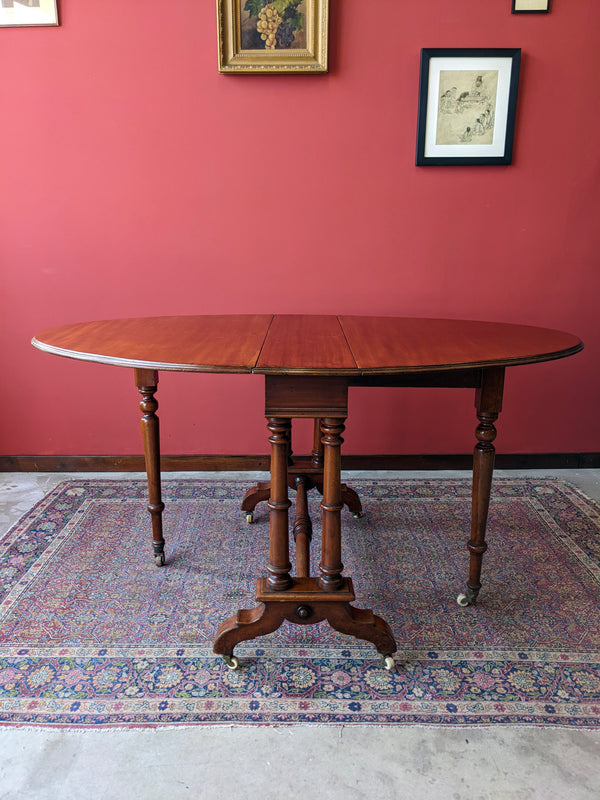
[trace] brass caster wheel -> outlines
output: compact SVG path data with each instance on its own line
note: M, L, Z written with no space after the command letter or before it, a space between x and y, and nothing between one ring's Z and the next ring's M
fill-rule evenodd
M351 516L356 519L359 519L363 517L364 516L364 512L360 511L362 512L351 512Z
M254 517L253 512L247 512L246 515L246 520L247 524L253 524L254 520Z
M165 565L165 557L164 553L159 553L154 555L154 559L156 566L161 567Z
M394 670L395 666L395 662L393 656L388 654L382 656L382 664L385 669L389 671Z
M468 607L475 604L477 595L471 590L468 590L466 594L464 593L460 593L457 598L457 602L459 606L464 607Z
M227 666L231 670L236 670L240 668L240 664L239 660L236 656L232 656L224 655L223 658Z

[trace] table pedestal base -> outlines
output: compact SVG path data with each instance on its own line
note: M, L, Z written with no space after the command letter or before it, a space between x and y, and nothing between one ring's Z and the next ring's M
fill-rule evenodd
M389 669L393 667L392 653L397 649L391 630L385 621L369 610L356 608L350 604L355 598L351 580L342 575L341 546L341 513L343 506L340 451L347 409L348 382L344 379L291 382L288 377L267 376L265 405L271 448L271 481L256 488L263 493L268 489L267 502L270 518L268 576L258 580L256 597L258 604L254 609L241 609L218 628L213 648L215 653L223 655L228 665L234 669L239 664L232 651L237 643L274 632L286 620L296 624L315 624L325 620L335 630L373 643ZM313 454L315 482L302 472L289 476L289 465L291 450L291 419L301 416L315 419L315 446ZM322 531L321 554L318 577L309 576L312 524L308 513L307 490L313 485L321 488ZM296 489L297 497L293 534L296 545L298 576L291 577L289 513L288 487ZM258 502L256 489L246 494L245 501Z
M391 654L396 651L396 644L391 630L386 622L370 610L356 608L350 604L355 598L351 578L343 578L341 588L335 591L323 590L320 586L318 578L293 578L291 587L285 591L277 592L269 590L266 577L257 581L256 601L260 604L252 609L241 609L219 626L213 648L215 653L223 655L232 666L238 665L232 660L234 646L240 642L271 633L279 628L284 620L297 624L314 624L326 620L332 628L342 633L372 642L383 658L386 667L392 667Z

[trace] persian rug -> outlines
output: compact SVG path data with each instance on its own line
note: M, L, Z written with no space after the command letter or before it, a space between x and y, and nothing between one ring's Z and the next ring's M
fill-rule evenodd
M456 479L350 480L362 499L365 515L360 520L343 511L344 573L353 578L358 606L369 607L389 622L398 644L395 671L384 670L373 645L333 632L326 623L302 627L285 623L277 632L235 647L243 667L233 672L211 649L217 625L240 607L253 608L256 576L264 575L268 549L268 512L264 503L257 507L254 524L247 524L239 505L247 483L236 481L178 479L164 481L166 567L154 566L144 481L84 480L60 483L0 540L0 723L73 726L208 724L281 724L474 725L511 724L597 728L600 720L600 508L575 488L558 480L498 479L494 481L481 592L476 606L461 609L455 601L467 578L471 482ZM313 561L319 564L319 495L310 493L314 526Z

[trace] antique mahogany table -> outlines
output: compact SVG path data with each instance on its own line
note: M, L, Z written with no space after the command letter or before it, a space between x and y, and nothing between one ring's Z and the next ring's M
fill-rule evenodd
M159 434L156 394L159 371L260 374L265 379L265 412L271 448L271 480L248 491L242 505L250 517L255 504L266 498L270 514L269 557L266 577L258 578L256 608L242 609L219 626L213 648L234 669L239 663L233 652L236 643L275 631L285 619L298 624L314 624L326 619L334 629L374 643L387 668L392 668L396 644L388 624L373 612L350 605L355 598L351 579L342 575L341 544L341 512L345 503L355 515L361 510L357 494L341 483L341 447L350 386L401 387L474 387L477 422L474 454L469 576L466 591L458 596L459 605L474 604L481 586L480 579L494 460L495 422L501 410L505 368L563 358L583 349L580 339L568 333L528 326L457 320L354 316L252 315L222 315L142 318L89 322L49 329L37 335L31 344L45 352L77 359L132 368L141 398L142 423L155 561L164 565ZM311 464L288 469L292 418L314 418L317 433ZM322 550L318 577L309 576L308 559L311 530L306 504L306 489L316 486L322 494ZM297 489L297 508L293 531L297 549L296 577L291 577L288 486Z

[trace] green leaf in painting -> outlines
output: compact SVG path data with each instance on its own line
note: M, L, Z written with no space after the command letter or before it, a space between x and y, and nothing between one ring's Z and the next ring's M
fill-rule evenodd
M295 7L289 6L284 13L283 16L284 21L290 22L293 26L295 30L301 30L303 26L304 20L304 15L298 12Z
M277 12L282 16L286 9L290 4L290 0L271 0L271 3Z
M258 17L259 13L263 6L262 0L246 0L244 10L248 11L251 17Z

